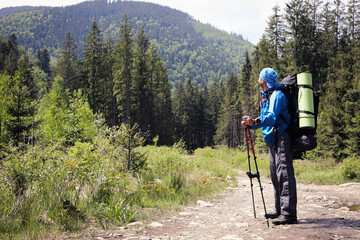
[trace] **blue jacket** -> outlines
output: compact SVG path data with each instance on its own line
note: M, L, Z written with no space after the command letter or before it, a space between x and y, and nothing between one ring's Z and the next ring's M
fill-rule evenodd
M261 91L262 96L262 100L260 104L261 112L260 120L260 124L253 126L252 129L256 129L261 128L265 142L270 147L274 145L276 138L276 134L281 135L287 128L290 121L290 115L288 111L288 98L279 90L277 91L275 90L284 85L280 83L269 89L265 91ZM286 119L287 123L280 117L280 114ZM270 94L270 99L268 98Z

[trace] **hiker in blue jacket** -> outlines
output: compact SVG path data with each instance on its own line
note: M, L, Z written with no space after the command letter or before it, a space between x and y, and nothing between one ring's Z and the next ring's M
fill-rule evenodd
M280 90L275 91L284 84L277 84L277 72L271 68L264 68L261 72L259 78L259 84L262 88L262 100L260 104L261 112L261 116L255 119L249 116L243 116L242 127L245 128L249 127L253 129L261 128L265 142L269 148L271 179L274 187L275 205L275 211L269 213L264 217L273 219L272 223L276 225L283 224L292 224L297 223L297 214L296 210L297 202L296 184L293 166L293 159L291 147L290 135L287 131L287 122L290 122L290 115L287 107L288 101L286 97Z

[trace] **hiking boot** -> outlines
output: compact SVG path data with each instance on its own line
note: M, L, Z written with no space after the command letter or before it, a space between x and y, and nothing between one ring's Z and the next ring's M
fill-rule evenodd
M271 218L269 219L274 219L278 217L279 216L281 215L276 211L274 211L266 214L265 215L266 220L267 219Z
M272 223L275 225L292 224L296 224L297 222L297 218L296 216L288 215L280 215L280 216L272 220Z

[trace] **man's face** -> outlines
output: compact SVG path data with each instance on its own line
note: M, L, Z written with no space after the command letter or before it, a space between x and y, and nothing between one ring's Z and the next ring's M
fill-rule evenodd
M265 82L259 75L259 77L258 82L261 87L263 87L263 86Z
M268 89L267 83L259 76L258 82L262 89L264 90Z

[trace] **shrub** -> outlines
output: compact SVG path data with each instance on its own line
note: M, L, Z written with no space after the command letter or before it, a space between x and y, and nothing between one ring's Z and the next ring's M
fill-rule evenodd
M360 160L358 157L354 156L350 157L349 157L344 160L341 169L342 169L342 173L345 178L352 179L359 179L360 181Z

